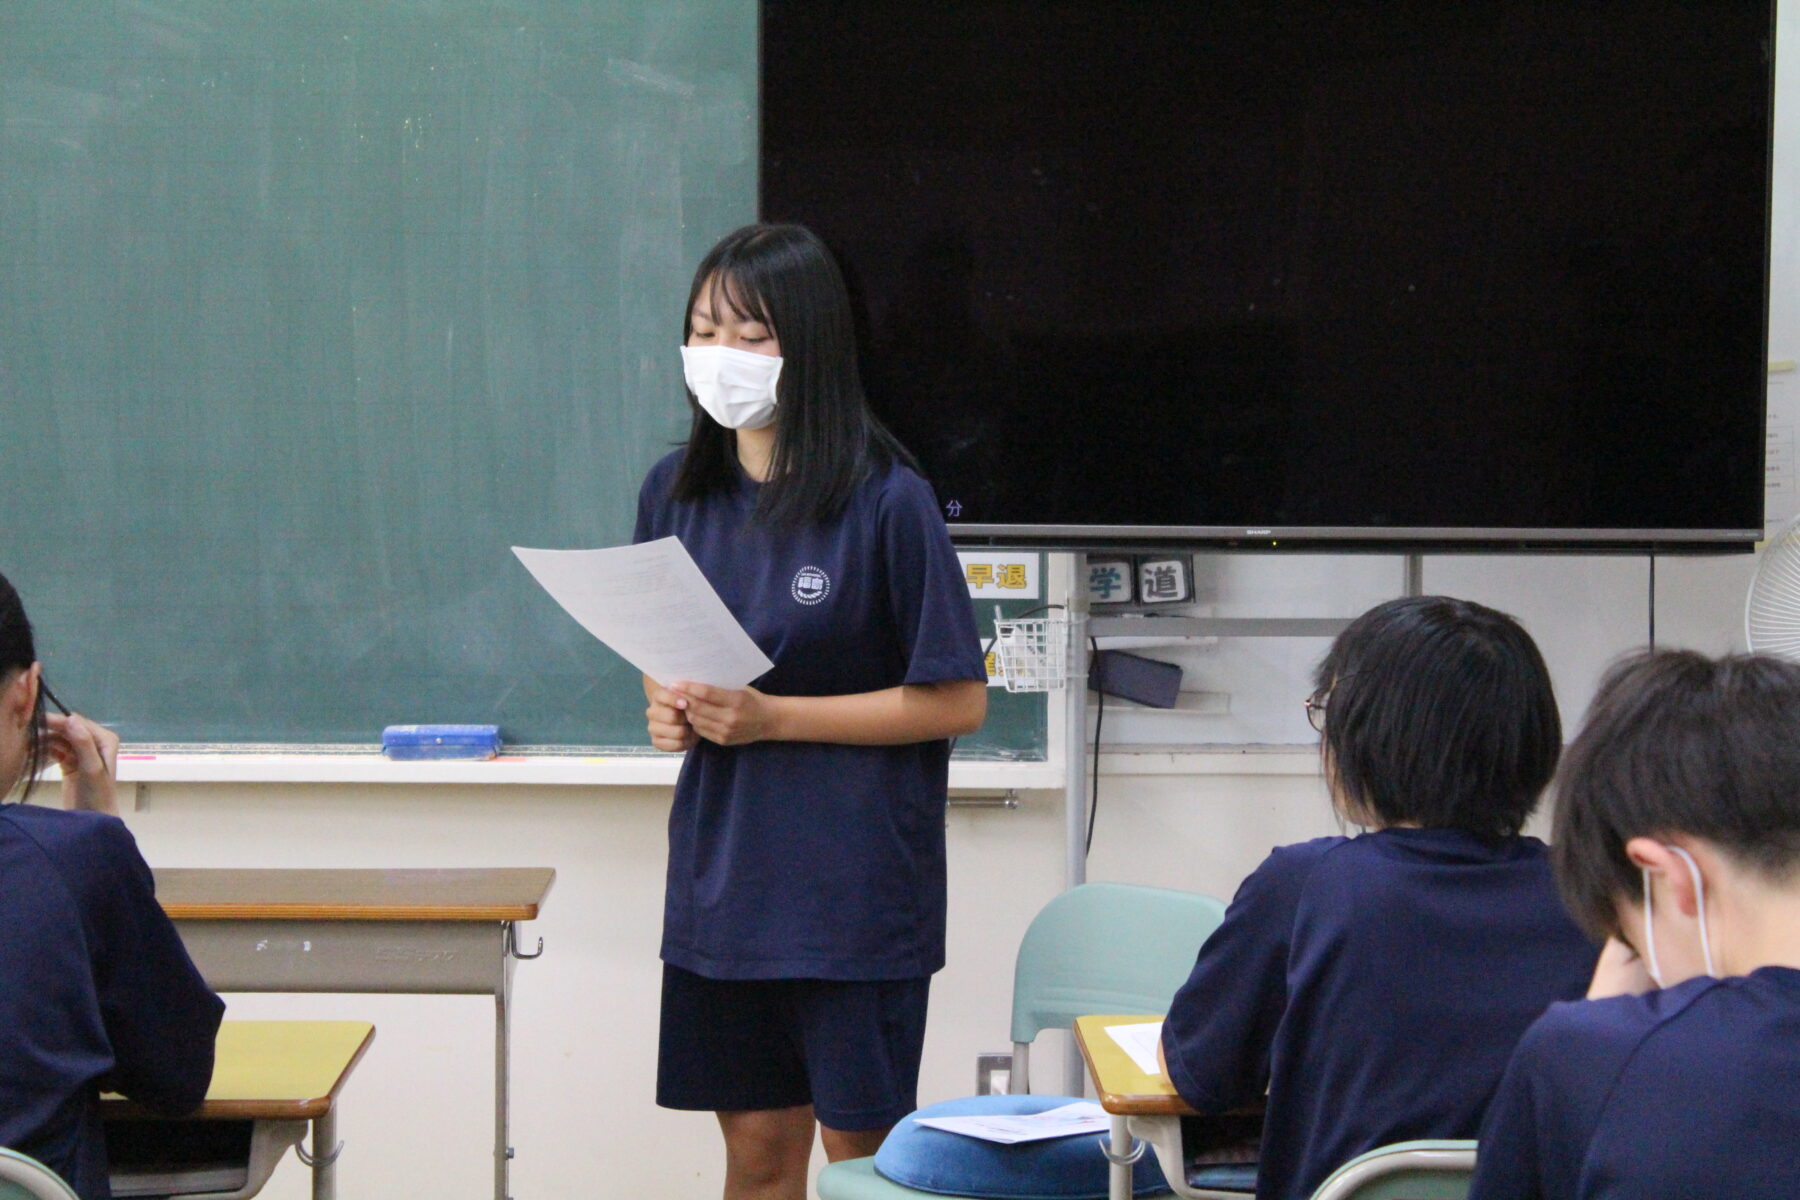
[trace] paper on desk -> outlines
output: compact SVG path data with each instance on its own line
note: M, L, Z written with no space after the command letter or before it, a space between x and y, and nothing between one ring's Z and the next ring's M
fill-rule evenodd
M1104 1027L1106 1031L1144 1073L1150 1076L1158 1076L1162 1073L1158 1066L1157 1051L1161 1036L1163 1021Z
M742 688L774 666L734 618L678 539L673 536L635 545L593 550L550 550L513 547L513 552L550 595L580 624L644 674L661 683L686 681L733 689Z
M1079 1101L1039 1113L1024 1115L960 1116L913 1118L920 1125L1002 1144L1012 1144L1106 1131L1110 1125L1110 1118L1099 1105L1090 1101Z

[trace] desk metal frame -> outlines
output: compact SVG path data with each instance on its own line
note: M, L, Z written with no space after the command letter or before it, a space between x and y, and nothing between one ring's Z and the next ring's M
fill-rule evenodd
M1194 1115L1194 1110L1183 1102L1165 1075L1148 1076L1138 1069L1105 1031L1107 1025L1160 1020L1158 1015L1097 1015L1076 1017L1074 1034L1080 1057L1091 1075L1102 1108L1110 1115L1110 1136L1100 1140L1100 1149L1109 1163L1109 1200L1132 1200L1133 1166L1152 1143L1158 1144L1158 1158L1171 1189L1181 1196L1204 1200L1247 1200L1249 1193L1187 1188L1181 1166L1179 1120L1182 1115ZM1174 1153L1166 1155L1172 1131Z
M502 908L477 904L458 908L425 901L374 906L347 902L281 905L218 899L184 901L172 895L208 876L310 877L328 887L331 876L379 876L381 884L403 891L411 876L422 884L442 883L448 871L157 871L158 892L189 952L208 984L220 992L382 993L492 995L495 1002L494 1200L510 1200L510 998L515 960L541 955L542 940L530 955L518 952L516 920L532 919L555 874L547 869L530 873L539 881L529 902ZM314 1154L326 1168L336 1151L335 1120L315 1129Z

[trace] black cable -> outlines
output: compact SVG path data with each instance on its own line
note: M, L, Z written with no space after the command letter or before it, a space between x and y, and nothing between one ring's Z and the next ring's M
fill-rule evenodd
M1649 556L1648 583L1648 649L1654 651L1656 646L1656 556L1653 550Z
M1092 778L1089 810L1083 860L1091 851L1097 813L1100 739L1104 716L1106 692L1097 690L1098 699L1092 758ZM1097 651L1097 640L1090 636L1090 664ZM1081 682L1086 688L1086 680Z

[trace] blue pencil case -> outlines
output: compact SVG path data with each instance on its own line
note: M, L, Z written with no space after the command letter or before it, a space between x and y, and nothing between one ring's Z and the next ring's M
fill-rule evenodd
M497 725L395 725L384 728L382 739L383 755L393 760L487 759L494 757L500 749L501 741Z

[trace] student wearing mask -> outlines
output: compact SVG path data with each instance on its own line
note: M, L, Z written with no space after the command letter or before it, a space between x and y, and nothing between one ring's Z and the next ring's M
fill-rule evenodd
M698 265L684 316L682 356L693 412L689 443L657 464L641 487L636 542L677 535L732 612L775 665L752 687L730 690L646 678L648 732L657 749L686 752L672 807L662 957L665 963L657 1094L660 1105L716 1112L727 1149L726 1197L803 1198L816 1124L831 1160L872 1154L887 1128L914 1108L930 975L943 965L945 905L944 818L950 738L979 727L986 711L985 675L969 594L933 494L906 451L871 415L861 390L848 295L834 261L809 230L781 225L745 227L726 237Z
M1556 870L1570 909L1589 931L1608 940L1586 1002L1554 1005L1522 1038L1482 1130L1472 1197L1476 1200L1692 1200L1789 1200L1800 1195L1800 825L1800 666L1764 657L1709 658L1690 652L1663 652L1627 659L1605 678L1561 774L1554 833Z
M1362 615L1338 637L1319 668L1307 708L1320 732L1323 771L1336 813L1365 832L1278 848L1246 879L1169 1010L1161 1044L1170 1080L1185 1101L1205 1114L1267 1101L1256 1193L1261 1200L1304 1200L1338 1165L1377 1146L1415 1138L1472 1138L1517 1038L1551 1001L1581 996L1596 957L1593 946L1567 916L1556 894L1545 845L1519 833L1552 775L1561 744L1559 717L1545 664L1528 634L1510 616L1445 596L1392 600Z
M113 774L118 740L110 731L78 715L46 711L47 690L22 602L10 582L0 575L0 798L19 790L18 802L0 806L0 1072L0 1143L49 1165L85 1200L102 1200L109 1195L105 1144L98 1113L98 1093L110 1089L171 1116L197 1108L211 1080L214 1040L225 1005L203 982L154 896L151 873L117 814ZM46 760L61 767L63 809L23 804Z

